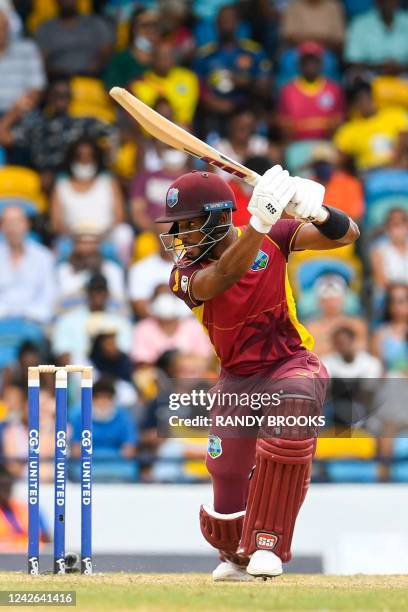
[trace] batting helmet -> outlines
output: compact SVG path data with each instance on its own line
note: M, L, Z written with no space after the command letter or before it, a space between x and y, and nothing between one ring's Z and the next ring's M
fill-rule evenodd
M156 219L156 223L171 222L172 225L168 233L161 234L160 237L166 250L172 252L176 263L180 267L186 267L208 255L217 242L226 236L232 225L231 212L236 210L235 198L232 190L226 182L217 175L213 173L194 171L181 176L170 185L166 197L166 210L164 215ZM183 245L183 236L191 232L179 232L178 222L198 217L206 217L199 229L203 234L203 238L196 244L187 246ZM189 258L189 251L200 246L200 255L193 259ZM224 211L228 211L230 215L229 223L221 223L221 216Z

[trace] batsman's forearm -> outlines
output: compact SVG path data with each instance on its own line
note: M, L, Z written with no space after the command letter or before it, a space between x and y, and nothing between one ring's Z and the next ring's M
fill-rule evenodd
M260 247L265 235L255 230L252 226L248 225L241 236L224 252L218 261L216 267L216 273L230 280L232 284L240 279L248 270L254 261L258 253Z

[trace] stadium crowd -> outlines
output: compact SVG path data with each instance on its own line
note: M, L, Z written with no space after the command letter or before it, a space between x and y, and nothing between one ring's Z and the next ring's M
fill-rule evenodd
M328 403L328 437L319 440L315 479L334 481L408 480L408 414L405 381L408 371L408 3L396 0L164 0L137 2L130 0L0 0L0 367L1 371L0 450L12 478L24 478L27 452L26 367L40 363L81 363L95 366L94 412L95 480L194 483L208 478L203 462L207 442L184 431L184 439L156 436L168 389L186 389L190 380L215 378L218 364L204 332L185 306L172 295L167 284L172 262L157 237L164 228L153 223L163 208L168 185L183 172L206 166L150 138L106 94L113 85L126 87L145 103L259 173L279 162L293 174L314 178L326 185L326 201L347 212L361 227L359 244L331 252L292 254L289 270L300 317L316 338L315 348L334 377L344 384ZM44 458L53 456L54 405L52 398L53 379L44 375L41 412L41 452ZM71 479L77 480L80 428L77 387L74 380L70 388ZM225 174L237 198L236 225L246 225L250 187ZM52 464L43 461L42 480L52 480ZM381 404L380 392L393 399L391 411Z

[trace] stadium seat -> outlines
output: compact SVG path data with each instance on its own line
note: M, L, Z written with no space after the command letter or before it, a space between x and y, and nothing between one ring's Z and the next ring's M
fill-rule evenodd
M103 82L98 79L89 77L78 76L71 78L72 98L69 111L71 116L76 117L85 117L90 116L106 123L113 123L115 119L115 112L112 104L105 90Z
M364 220L364 226L367 231L371 231L384 223L390 210L397 208L402 208L408 212L408 195L404 195L398 195L381 198L370 204L367 208Z
M286 147L285 156L285 164L290 173L307 178L311 178L311 171L309 167L312 157L313 150L318 146L323 144L327 146L327 141L321 140L305 140L291 143Z
M371 483L379 482L379 462L373 461L361 462L363 461L348 461L329 461L326 465L326 473L330 482L344 483L348 482Z
M44 0L32 0L32 5L31 12L27 19L27 28L29 32L33 32L44 22L57 16L58 12L58 4L57 0L47 0L45 3ZM77 8L80 13L87 14L92 11L92 0L77 0Z
M293 289L297 296L301 290L299 275L302 267L307 264L304 272L302 272L301 281L305 289L311 286L315 281L317 277L323 273L330 273L331 268L334 273L340 273L350 285L351 290L358 293L361 289L362 277L362 264L360 259L356 256L354 245L349 245L333 251L297 251L292 253L289 260L288 269L289 278Z
M408 83L401 78L395 76L385 75L374 78L372 83L374 99L377 107L380 108L393 107L391 106L408 108Z
M393 458L398 460L390 465L390 479L395 482L408 482L408 432L404 432L406 437L396 437L394 441L394 446L393 451L394 453Z
M19 347L25 341L31 341L40 346L45 341L43 331L40 325L31 321L19 318L8 318L6 319L0 319L0 370L11 364L16 360Z
M384 198L404 196L408 199L408 177L406 169L388 168L371 171L366 175L364 183L366 202L368 206Z
M7 205L16 204L23 206L28 215L32 215L44 213L47 209L47 202L46 197L41 189L41 180L39 174L33 170L25 167L19 166L7 165L0 168L0 207L3 208Z

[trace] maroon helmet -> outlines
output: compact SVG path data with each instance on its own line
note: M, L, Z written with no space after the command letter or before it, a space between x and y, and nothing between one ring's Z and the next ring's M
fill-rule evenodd
M217 175L213 173L193 171L177 178L170 186L166 195L166 214L154 220L158 223L172 223L169 232L159 235L166 250L173 253L176 264L180 267L186 267L208 255L217 242L226 236L232 225L231 213L236 209L235 197L232 190L226 182ZM178 221L191 219L203 216L203 224L199 229L203 234L203 238L196 244L188 246L183 245L183 236L191 232L179 232ZM199 256L194 259L188 257L189 250L197 247L203 247ZM220 224L221 214L225 211L229 211L230 216L229 223Z

